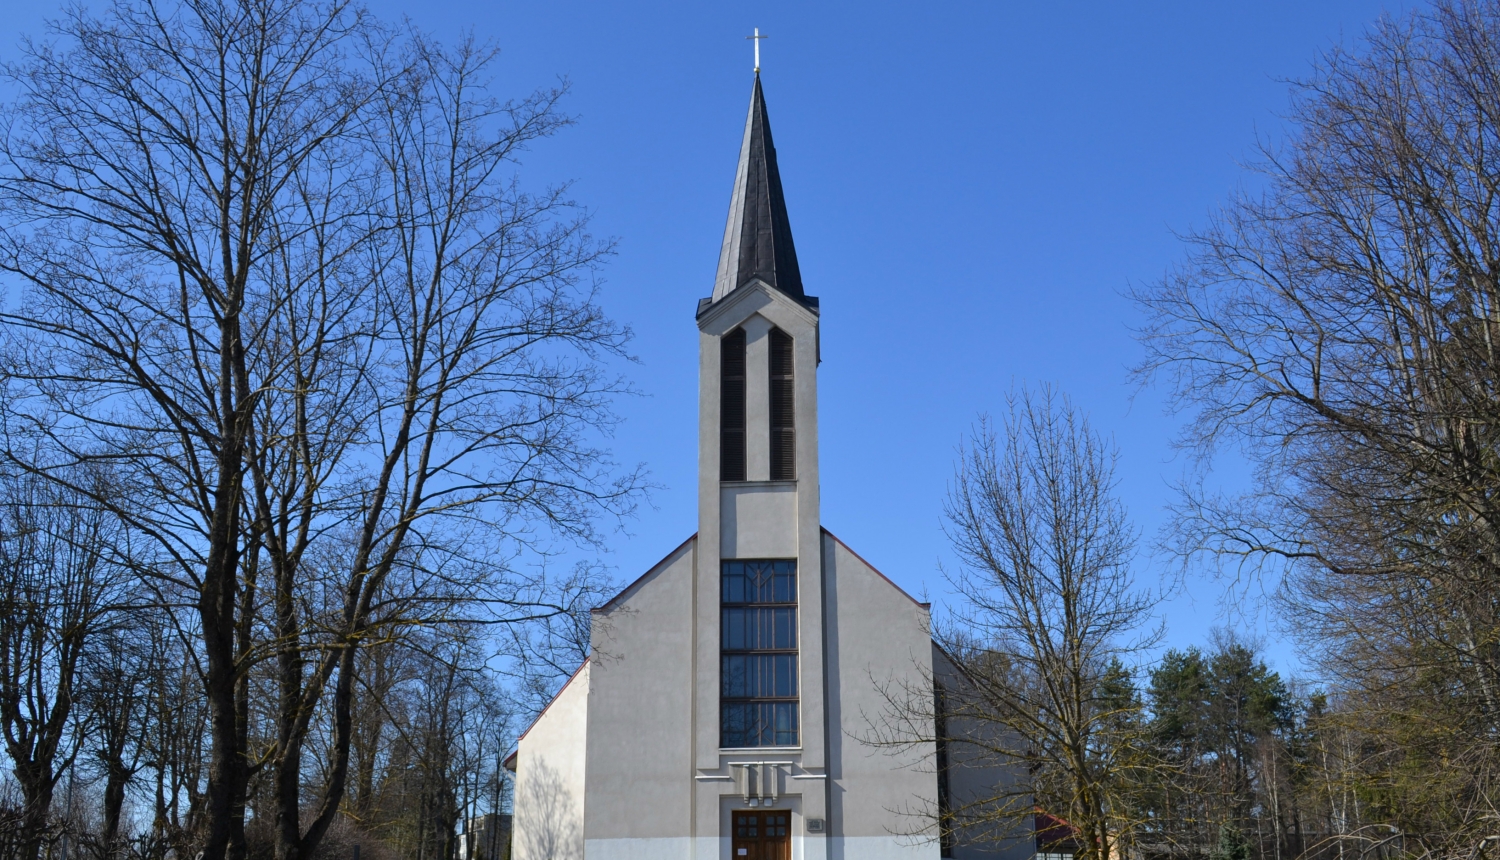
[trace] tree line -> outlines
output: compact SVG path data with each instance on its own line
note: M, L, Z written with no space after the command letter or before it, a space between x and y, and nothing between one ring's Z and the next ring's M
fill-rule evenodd
M895 689L870 741L890 745L936 742L941 763L977 757L1025 771L1029 780L914 810L923 828L950 842L1027 825L1037 809L1067 821L1066 851L1089 857L1412 857L1475 860L1500 843L1500 361L1500 124L1500 2L1443 0L1403 15L1384 17L1356 42L1327 51L1294 87L1285 136L1263 142L1252 183L1185 239L1183 262L1130 293L1141 313L1139 383L1164 388L1185 429L1178 443L1192 464L1153 554L1183 571L1268 594L1280 623L1308 657L1308 680L1287 683L1233 641L1148 660L1161 643L1153 615L1160 594L1136 576L1138 535L1116 497L1116 449L1062 394L1047 388L1018 390L998 423L982 422L963 449L946 514L959 565L947 572L957 600L937 635L960 680L931 696ZM1211 465L1224 455L1249 461L1254 479L1243 493L1214 490Z
M1392 832L1386 825L1398 811L1380 803L1377 774L1365 759L1369 743L1325 692L1305 690L1269 669L1252 647L1228 637L1209 649L1170 650L1148 670L1140 690L1126 682L1109 691L1121 713L1133 714L1120 728L1136 734L1151 753L1152 765L1133 789L1131 845L1141 856L1201 855L1223 860L1311 857L1381 857L1404 852L1405 844L1387 846Z
M136 609L125 619L107 619L82 635L73 669L35 653L25 655L24 674L9 671L2 721L16 778L0 782L0 853L6 856L180 857L198 852L204 824L204 786L209 754L202 690L191 649L166 614ZM350 780L337 817L313 855L348 858L358 844L363 858L451 858L467 832L466 821L508 808L510 796L501 761L527 711L490 668L493 644L465 625L451 625L369 645L361 658L361 685L353 704ZM43 611L10 628L4 642L12 655L27 649L24 637L67 658L60 630L77 629L69 616L81 606L70 593L35 608ZM270 860L276 853L269 792L257 781L247 802L246 857ZM265 710L248 734L255 747L269 745ZM313 750L326 755L327 733L316 732ZM251 682L251 696L268 694L263 680ZM67 585L52 577L34 584L54 588Z
M499 760L525 699L506 691L544 689L547 664L529 657L565 652L601 582L594 569L555 571L548 560L559 546L592 546L641 496L641 469L616 465L599 442L613 428L612 400L629 389L605 364L625 357L629 334L599 307L598 264L612 252L562 186L534 187L520 179L521 156L568 125L562 85L505 100L492 91L495 49L472 39L445 46L409 25L389 25L344 0L114 0L94 11L70 6L4 70L12 97L0 112L0 619L0 725L13 778L0 783L0 837L6 856L273 858L344 857L351 839L369 856L453 857L457 820L504 806Z

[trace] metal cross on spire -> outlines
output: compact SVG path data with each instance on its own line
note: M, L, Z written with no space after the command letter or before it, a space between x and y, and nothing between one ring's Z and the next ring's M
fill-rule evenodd
M760 34L758 28L754 28L754 35L745 38L753 41L754 47L754 71L757 75L760 71L760 48L759 41L768 36Z

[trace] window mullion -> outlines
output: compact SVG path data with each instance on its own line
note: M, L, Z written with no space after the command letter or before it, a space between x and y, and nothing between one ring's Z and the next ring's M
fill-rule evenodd
M800 687L796 621L795 561L738 561L723 561L721 591L723 626L721 637L721 745L728 747L797 745L801 739L798 715Z

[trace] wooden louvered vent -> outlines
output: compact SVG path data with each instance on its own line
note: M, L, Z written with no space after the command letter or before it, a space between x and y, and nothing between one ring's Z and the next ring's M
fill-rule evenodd
M721 481L746 481L746 335L743 329L737 329L721 337Z
M793 338L778 329L772 329L770 333L769 379L770 445L770 480L794 480L796 476L794 409Z

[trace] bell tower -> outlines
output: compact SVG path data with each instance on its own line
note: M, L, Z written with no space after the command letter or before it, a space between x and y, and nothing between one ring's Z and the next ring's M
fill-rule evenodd
M695 765L699 773L750 772L769 756L807 774L825 773L827 736L824 691L822 538L820 534L817 387L819 356L819 302L803 290L761 83L757 73L738 162L713 294L699 302L696 315L700 345L699 521L694 599L696 620ZM803 781L803 815L821 819L826 801L822 779ZM771 633L739 632L739 618L772 618L795 618L794 628ZM793 591L783 587L788 570L796 581Z
M936 833L892 833L892 810L925 810L946 802L975 803L1026 776L950 746L940 755L932 728L913 721L914 741L876 750L861 742L870 724L891 705L886 689L918 694L939 675L961 684L931 638L931 612L821 526L818 434L819 302L806 294L793 243L763 91L756 71L715 282L695 313L700 345L699 530L594 612L589 657L520 739L506 766L515 771L513 846L518 860L587 856L591 860L729 860L736 858L935 860L944 853ZM1028 827L997 849L956 847L953 856L1025 860L1035 852Z

